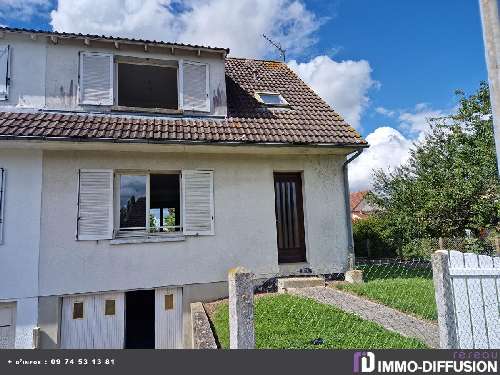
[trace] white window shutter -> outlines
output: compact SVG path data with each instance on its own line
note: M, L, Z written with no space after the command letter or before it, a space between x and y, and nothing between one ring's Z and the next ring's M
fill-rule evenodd
M78 219L77 226L77 236L79 240L91 240L112 239L113 233L113 170L80 170L79 175Z
M183 104L182 106L183 110L192 111L210 112L209 83L209 68L208 64L195 62L190 62L184 61L182 70L183 74L182 90L183 94Z
M1 168L0 169L0 246L3 242L3 225L4 221L5 201L6 177L6 173L5 169Z
M95 105L113 105L113 85L114 79L113 58L113 54L95 53L90 53L82 52L80 55L80 78L79 82L80 104Z
M0 46L0 100L8 100L8 91L10 83L10 47L7 45L3 46Z
M185 235L214 235L214 211L213 188L213 171L183 170L182 175L183 209L182 213L183 221L183 231Z

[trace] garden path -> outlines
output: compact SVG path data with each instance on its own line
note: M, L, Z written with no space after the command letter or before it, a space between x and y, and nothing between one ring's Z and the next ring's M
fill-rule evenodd
M364 298L329 287L306 287L308 288L290 289L287 290L288 293L305 297L311 298L321 303L332 305L346 312L353 313L366 320L372 321L380 325L389 330L394 331L404 336L416 338L432 348L439 348L439 337L437 324L432 322L417 318L381 304L368 300Z

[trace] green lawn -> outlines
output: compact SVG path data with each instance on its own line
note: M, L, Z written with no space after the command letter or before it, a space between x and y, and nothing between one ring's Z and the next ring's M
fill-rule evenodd
M417 340L404 337L396 333L391 332L376 324L362 319L352 314L346 313L332 306L322 304L310 299L284 294L259 297L255 299L255 307L254 311L255 321L256 347L263 349L267 348L276 349L306 349L327 348L344 349L365 348L426 348L424 344ZM227 302L219 305L211 318L220 344L224 348L229 348L228 306ZM312 341L318 338L324 339L322 345L313 345Z
M414 315L425 319L436 320L437 318L434 290L431 271L427 269L406 269L402 266L371 265L363 268L365 284L349 284L339 285L338 288L346 291L351 292L394 308Z

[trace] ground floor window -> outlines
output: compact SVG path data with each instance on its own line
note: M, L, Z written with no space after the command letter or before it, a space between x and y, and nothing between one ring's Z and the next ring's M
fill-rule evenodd
M118 174L119 194L119 232L122 234L137 235L150 234L165 234L181 231L181 218L180 212L181 202L180 173L136 174L127 174Z

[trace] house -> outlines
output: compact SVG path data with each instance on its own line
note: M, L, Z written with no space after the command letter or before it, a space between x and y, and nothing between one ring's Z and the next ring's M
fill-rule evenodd
M368 202L366 198L369 191L361 191L357 192L350 193L350 199L351 215L352 221L354 221L367 218L370 214L377 211L376 207L372 204Z
M345 272L352 246L346 178L348 161L368 144L282 62L227 57L228 49L175 43L8 28L0 28L0 166L1 175L0 274L0 346L22 348L190 348L190 302L227 297L227 271L234 266L246 266L260 280L309 270L315 274Z

